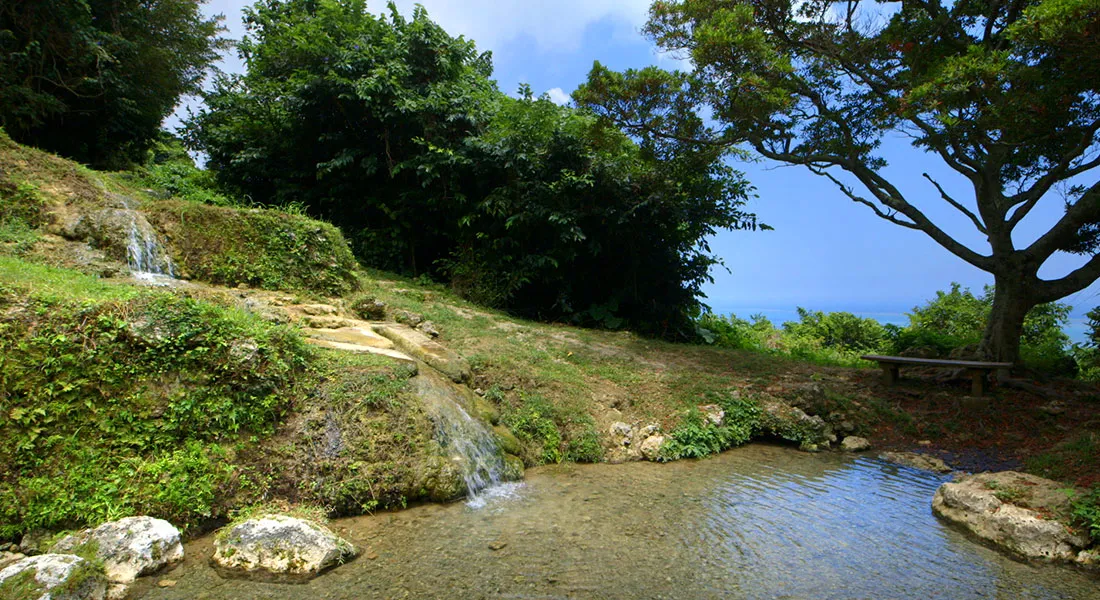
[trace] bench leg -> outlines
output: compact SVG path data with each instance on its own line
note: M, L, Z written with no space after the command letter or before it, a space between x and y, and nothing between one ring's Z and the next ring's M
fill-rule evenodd
M884 382L887 386L891 386L897 383L899 376L899 367L895 364L881 364L880 367L883 372L883 378Z
M986 391L987 375L985 370L979 369L970 369L969 373L972 379L972 383L971 396L980 397L984 396Z

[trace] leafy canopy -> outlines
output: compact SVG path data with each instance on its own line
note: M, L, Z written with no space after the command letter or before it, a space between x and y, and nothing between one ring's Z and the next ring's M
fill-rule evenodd
M203 77L228 42L218 37L221 17L205 19L199 10L203 0L53 0L21 1L0 2L0 124L15 141L36 146L97 166L115 168L141 162L156 136L163 120L170 114L182 94L198 93Z

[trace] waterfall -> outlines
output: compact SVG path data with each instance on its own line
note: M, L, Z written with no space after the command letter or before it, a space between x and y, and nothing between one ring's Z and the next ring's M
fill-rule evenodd
M127 261L134 277L138 279L154 280L160 277L175 278L175 269L171 260L153 228L140 212L130 209L125 209L129 219L129 229L127 243Z
M501 489L505 467L502 453L494 435L485 425L470 416L460 404L460 399L452 383L430 372L429 368L422 368L422 374L416 377L419 395L430 418L434 423L436 439L446 451L462 465L469 503L473 506L479 506L483 500L483 494L492 489Z

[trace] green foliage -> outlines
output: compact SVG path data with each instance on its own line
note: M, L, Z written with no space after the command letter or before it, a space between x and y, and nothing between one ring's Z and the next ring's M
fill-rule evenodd
M155 189L158 194L164 194L187 201L220 206L233 206L239 204L229 197L219 192L216 180L211 171L197 168L180 139L164 131L160 131L157 140L147 154L147 159L143 165L134 171L145 186Z
M502 411L502 421L526 447L530 446L533 450L522 457L525 463L534 465L561 462L564 458L561 432L555 420L555 408L541 396L533 394L520 394L520 405L514 409Z
M1100 485L1094 485L1092 489L1074 498L1071 504L1072 517L1076 523L1085 528L1094 542L1100 542Z
M242 210L178 201L162 201L146 204L145 211L151 223L167 233L176 252L173 258L191 277L217 284L234 285L241 283L265 289L299 290L328 295L341 295L353 290L357 285L354 273L357 265L340 231L331 225L301 216L268 210Z
M755 228L754 217L739 210L750 190L739 174L704 147L636 143L575 109L559 107L524 88L522 99L507 98L491 80L491 60L470 41L449 36L418 7L407 20L391 5L387 15L371 15L363 2L264 1L247 12L249 33L240 48L250 67L247 75L221 79L205 98L208 108L188 122L188 142L206 154L221 183L234 192L280 206L299 201L310 212L344 228L357 256L370 266L448 281L466 298L524 316L612 328L628 326L671 337L691 337L689 316L698 310L696 297L716 261L704 241L719 228Z
M231 482L220 445L240 435L268 435L291 404L293 383L308 366L312 354L295 332L238 311L167 294L107 286L90 278L0 258L5 315L0 327L0 448L1 536L32 527L77 526L143 510L185 523L212 514L216 493Z
M847 312L838 312L824 313L820 311L810 311L798 306L800 321L784 323L783 328L790 335L818 340L824 348L836 348L857 353L873 352L881 349L885 332L883 326L872 318L861 318Z
M0 180L0 251L18 256L26 253L38 239L37 228L44 223L44 204L37 190L37 186L30 183L13 181L5 178Z
M218 51L227 47L226 42L218 38L220 18L205 19L200 12L201 0L163 0L158 2L89 0L45 0L41 2L6 2L0 5L0 124L19 142L45 148L80 161L101 166L120 166L140 161L182 94L199 92L203 75L218 57Z
M870 366L859 357L866 351L845 347L836 343L844 334L855 340L874 339L874 335L865 333L876 329L864 323L870 319L860 319L849 313L824 313L800 309L805 315L802 322L784 324L784 329L777 329L767 318L760 315L753 315L750 322L733 315L721 316L708 312L702 314L695 320L698 337L706 343L722 347L746 350L797 359L825 365L846 366ZM833 341L832 345L826 345L826 335ZM846 332L841 326L849 326Z
M693 407L686 412L661 448L659 456L663 460L676 460L684 458L701 458L747 442L760 432L763 413L755 401L726 394L717 397L718 404L726 412L721 425L716 425L699 410Z

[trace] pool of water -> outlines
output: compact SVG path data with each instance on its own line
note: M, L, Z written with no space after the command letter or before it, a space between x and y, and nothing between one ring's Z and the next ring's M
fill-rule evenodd
M134 589L134 596L152 599L566 598L863 598L1100 599L1100 578L1071 568L1019 562L986 547L943 525L930 511L930 497L944 478L871 459L829 454L806 454L782 447L754 444L705 460L666 464L574 465L529 470L526 483L508 493L489 495L477 508L463 503L419 506L405 511L335 521L332 528L365 550L363 556L306 584L288 585L222 579L208 565L213 540L209 537L189 543L184 564ZM157 578L175 580L174 588L151 587Z

